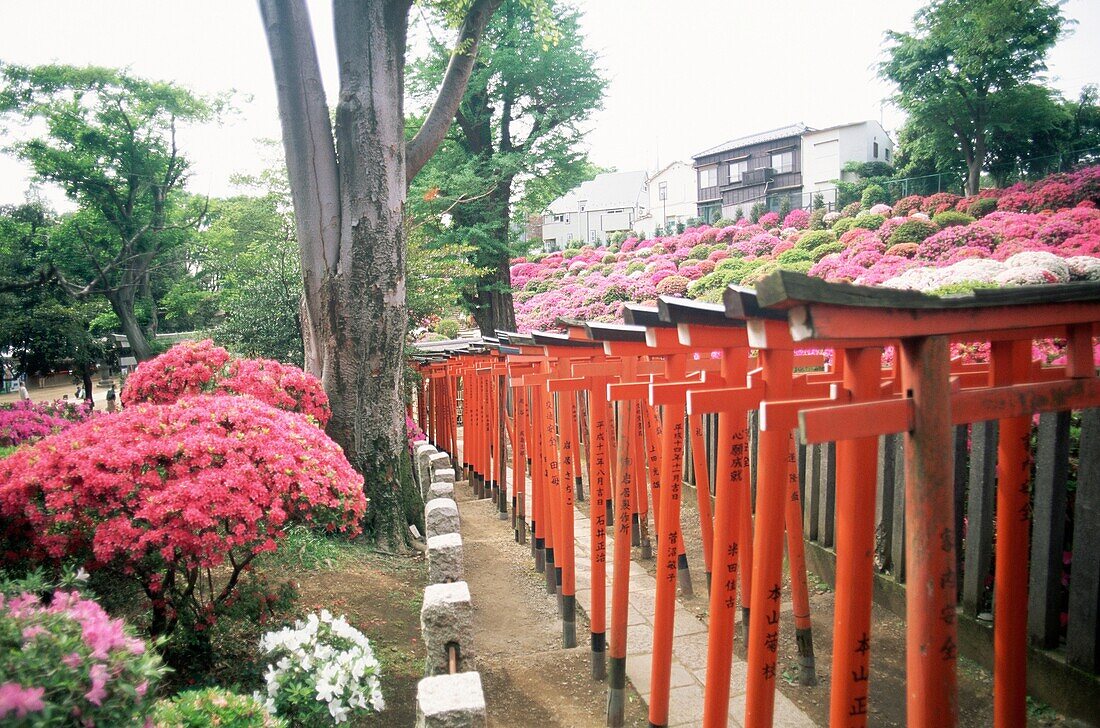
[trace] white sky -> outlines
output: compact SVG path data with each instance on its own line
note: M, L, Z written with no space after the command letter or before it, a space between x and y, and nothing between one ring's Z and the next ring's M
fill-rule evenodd
M890 131L900 126L901 115L881 102L890 92L877 78L873 67L882 57L883 31L908 28L918 0L578 0L585 13L583 30L610 83L603 110L595 116L587 140L593 162L623 170L652 168L735 137L796 122L820 126L880 117ZM231 174L260 171L271 158L254 140L280 138L271 70L256 4L248 0L117 0L93 2L74 0L0 0L0 61L22 64L55 62L129 67L136 75L179 82L203 94L236 90L238 112L217 126L189 129L180 137L182 147L194 163L190 188L199 194L232 194ZM1064 14L1079 21L1072 35L1062 40L1049 56L1050 79L1066 95L1075 96L1083 84L1100 82L1100 1L1068 0ZM326 0L308 0L331 103L336 85L330 3ZM22 201L28 185L27 169L9 156L0 156L0 204ZM0 137L0 147L12 142L11 134Z

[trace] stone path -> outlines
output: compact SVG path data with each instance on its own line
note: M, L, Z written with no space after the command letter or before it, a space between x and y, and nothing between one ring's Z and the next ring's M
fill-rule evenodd
M698 726L702 720L704 687L706 678L707 626L688 611L678 600L674 621L674 634L669 703L669 727ZM656 581L637 560L632 559L629 580L626 675L647 705L649 701ZM577 603L588 616L591 610L590 523L588 515L574 507L576 562ZM729 725L741 728L744 713L746 662L734 655L731 673ZM776 691L773 727L779 728L813 728L816 724L781 692ZM610 597L613 580L610 557L613 552L613 538L608 535L607 594L608 624L610 620ZM586 635L577 634L579 650L587 644ZM532 513L528 486L526 513ZM788 602L782 611L789 612L792 606ZM508 472L509 483L513 482L510 466Z

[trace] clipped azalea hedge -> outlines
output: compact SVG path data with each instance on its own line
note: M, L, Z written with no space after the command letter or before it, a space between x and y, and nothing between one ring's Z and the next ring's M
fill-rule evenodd
M977 283L999 285L1098 279L1094 264L1086 260L1100 257L1100 165L998 190L984 190L973 198L946 193L903 198L890 205L875 194L838 212L812 214L796 209L781 221L776 213L765 214L754 224L745 219L724 227L693 227L681 234L646 240L628 237L618 249L592 246L514 260L511 271L519 329L554 329L557 317L618 321L624 302L651 303L664 293L717 301L728 284L752 284L777 267L801 271L829 280L871 285L920 285L927 291L958 283L962 275L978 274ZM993 263L975 269L971 263L943 274L903 274L914 269L941 269L979 258ZM1069 261L1064 265L1051 262L1056 258Z

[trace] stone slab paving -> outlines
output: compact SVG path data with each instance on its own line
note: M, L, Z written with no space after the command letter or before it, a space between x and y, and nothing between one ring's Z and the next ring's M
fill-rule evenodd
M707 627L678 601L675 616L669 704L669 728L701 725L703 705L703 690L706 674ZM649 701L652 652L654 605L656 581L637 560L632 559L629 578L627 648L627 676L647 705ZM574 533L576 553L577 602L587 616L591 613L590 521L588 515L574 507ZM734 654L731 675L729 725L741 728L744 712L747 666L745 661ZM817 725L778 689L775 698L774 723L775 728L812 728ZM614 540L609 533L607 547L608 560L606 576L608 623L610 619L610 595L613 581L611 559ZM587 642L586 636L578 634L578 643L582 648ZM529 487L526 512L531 513ZM781 611L787 612L792 608L788 601ZM509 466L508 483L513 482ZM736 621L740 622L740 609Z

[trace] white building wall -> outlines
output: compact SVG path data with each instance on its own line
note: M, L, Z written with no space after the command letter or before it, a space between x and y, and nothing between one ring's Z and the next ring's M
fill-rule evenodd
M666 228L668 223L685 222L697 214L697 189L696 171L690 163L676 162L652 177L648 185L648 212L636 220L633 228L648 238L655 236L657 226ZM666 199L660 200L661 183L666 183Z

